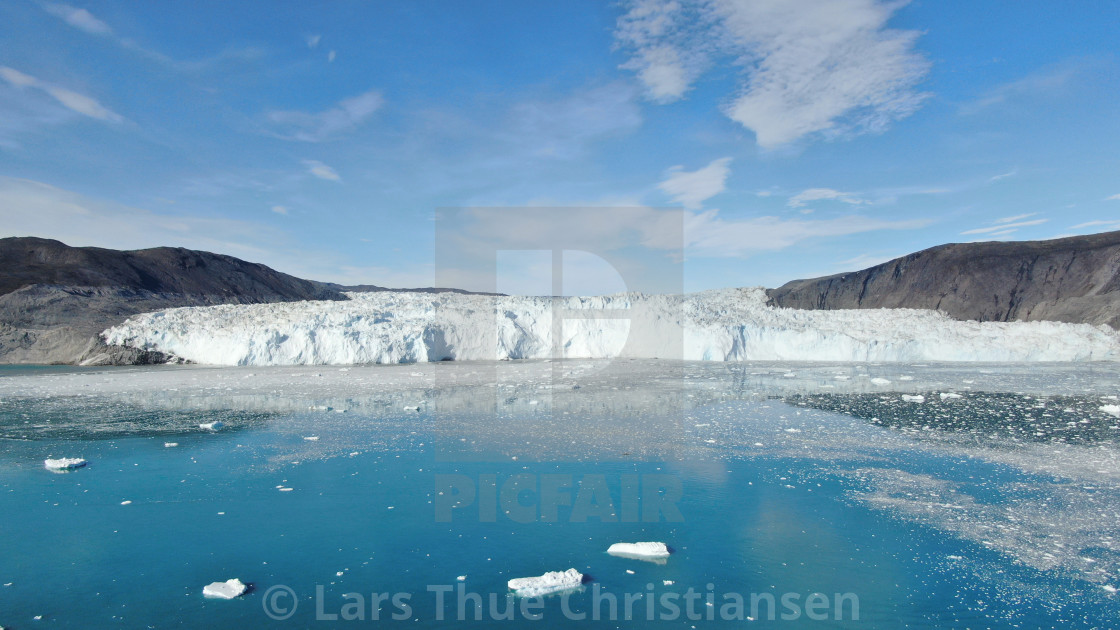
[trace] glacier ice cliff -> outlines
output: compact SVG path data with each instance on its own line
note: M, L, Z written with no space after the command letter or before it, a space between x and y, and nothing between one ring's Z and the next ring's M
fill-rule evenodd
M911 309L810 311L767 306L763 289L724 289L685 295L618 294L609 296L552 298L410 293L351 293L349 301L318 301L177 308L134 316L102 333L107 343L162 353L205 365L295 365L397 363L466 360L629 357L714 361L768 360L889 362L904 361L1112 361L1120 359L1120 333L1106 326L1049 322L989 322L957 321L935 311Z

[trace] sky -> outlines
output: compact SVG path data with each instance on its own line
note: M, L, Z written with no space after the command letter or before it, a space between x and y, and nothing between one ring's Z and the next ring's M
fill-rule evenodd
M1120 229L1120 2L748 0L306 2L66 3L11 0L0 4L0 236L41 236L77 244L127 249L172 245L230 254L315 280L403 287L451 284L470 289L536 293L552 289L552 249L562 250L565 293L765 285L854 270L941 243L1052 238Z

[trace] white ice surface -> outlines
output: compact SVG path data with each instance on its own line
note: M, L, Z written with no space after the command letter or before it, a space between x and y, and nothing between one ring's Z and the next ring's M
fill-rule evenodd
M635 543L617 543L613 544L608 548L607 553L613 555L635 558L666 558L671 554L666 544L662 542L637 542Z
M246 592L247 586L238 579L234 578L223 582L213 582L203 587L203 595L208 598L233 599L240 596Z
M86 465L87 461L81 458L60 458L58 459L48 459L44 460L44 464L47 469L54 470L70 470L82 467Z
M682 296L629 294L583 298L496 297L450 294L352 293L349 300L181 308L135 316L102 334L108 343L158 351L201 364L238 365L352 364L550 358L659 358L713 361L773 360L814 361L1050 361L1120 360L1120 334L1107 327L1050 322L961 322L929 310L893 309L814 311L768 307L763 289L724 289Z
M540 576L512 579L508 581L508 588L521 597L538 597L557 592L578 588L582 583L583 575L574 568L570 568L566 571L561 571L548 572Z

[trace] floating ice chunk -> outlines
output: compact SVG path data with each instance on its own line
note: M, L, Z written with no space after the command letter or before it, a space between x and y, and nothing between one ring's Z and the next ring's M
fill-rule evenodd
M890 384L892 382L887 379L879 377L876 377L869 380L873 384L882 386Z
M908 402L921 403L925 403L925 397L922 395L909 395L903 394L901 397L903 401Z
M177 447L180 445L176 442L165 442L164 445L165 448L172 448Z
M199 426L200 429L216 431L224 427L224 423L220 421L213 421L215 422L204 423L200 423Z
M508 588L520 597L537 597L549 594L578 588L582 583L584 576L573 567L565 571L548 572L538 577L516 578L508 581Z
M663 585L666 586L670 586L674 585L675 582L672 580L663 580Z
M133 501L129 500L125 500L120 502L120 505L124 506L131 505Z
M58 459L48 459L44 460L44 464L47 469L55 471L61 471L72 470L86 466L87 460L80 458L60 458Z
M1102 589L1111 594L1114 594L1118 592L1118 591L1117 587L1110 585L1105 584L1107 585L1102 585Z
M280 487L277 489L281 492L290 492L294 489L290 487Z
M463 575L457 576L457 581L461 582L465 582L467 576Z
M203 595L208 598L233 599L242 595L246 592L247 586L238 579L234 578L223 582L214 582L203 587Z
M319 436L305 436L304 438L303 436L303 440L308 441L317 441L319 440Z
M963 398L960 394L948 392L949 393L940 393L939 396L940 400L944 401L947 400L953 400Z
M402 410L407 411L419 412L420 409L419 405L413 405L409 406L404 406Z
M608 548L607 553L616 556L642 560L659 559L667 558L671 553L666 544L662 542L638 542L634 543L617 543L613 544Z
M1099 410L1111 416L1120 418L1120 405L1106 405L1099 407Z
M903 381L910 381L914 380L914 377L910 375L903 375L898 377L898 380Z
M636 572L630 569L627 569L626 572L627 574L634 575L635 573Z

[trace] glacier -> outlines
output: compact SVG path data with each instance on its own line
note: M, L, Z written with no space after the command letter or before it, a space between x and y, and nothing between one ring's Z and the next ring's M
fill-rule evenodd
M1054 322L990 322L958 321L932 310L890 309L818 311L771 307L762 288L716 290L684 295L652 295L632 293L590 297L534 297L380 292L348 294L350 301L317 301L176 308L134 316L102 333L105 343L156 351L198 364L242 366L402 363L460 360L651 358L703 361L821 361L854 362L953 361L1015 362L1117 361L1120 357L1120 333L1108 327Z

